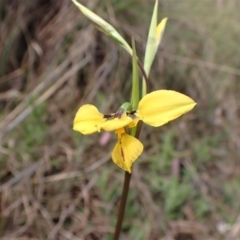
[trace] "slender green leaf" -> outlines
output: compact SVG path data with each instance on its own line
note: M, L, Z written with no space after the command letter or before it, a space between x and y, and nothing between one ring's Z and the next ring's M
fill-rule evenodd
M72 0L73 2L86 17L94 24L96 28L104 33L112 39L118 44L127 50L127 51L131 56L132 54L132 50L128 43L124 40L124 39L117 31L114 27L100 17L96 14L81 4L75 0Z
M165 27L167 20L167 18L164 18L157 26L157 16L158 4L158 0L156 0L154 8L150 25L149 30L148 37L145 54L144 63L144 69L147 75L148 76L155 56L159 45L161 41ZM144 80L143 79L142 95L143 97L146 93L146 84Z
M157 23L157 16L158 4L158 0L156 0L155 4L151 21L149 29L148 37L147 42L145 54L144 65L144 69L148 77L150 70L156 51L156 45L157 39L156 41Z

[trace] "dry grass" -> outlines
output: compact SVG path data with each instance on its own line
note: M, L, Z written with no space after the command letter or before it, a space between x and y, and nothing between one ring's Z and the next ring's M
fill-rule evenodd
M83 136L72 131L72 121L75 113L79 106L85 103L93 103L106 113L114 111L129 98L131 73L131 65L129 57L126 53L100 33L99 34L68 0L54 1L26 1L13 0L0 3L0 30L0 143L1 210L0 233L1 239L111 239L114 228L124 173L113 165L110 159L110 153L115 141L114 134L103 133L90 136ZM240 235L240 190L239 166L240 148L239 116L240 110L239 57L239 2L223 0L194 2L189 0L185 1L161 0L161 17L168 16L170 20L151 75L151 89L167 88L176 90L190 95L198 104L196 109L182 118L159 129L144 127L140 138L145 147L144 153L134 166L133 174L123 230L122 239L137 239L188 240L215 239L238 240ZM129 40L132 34L136 40L139 56L143 55L148 25L153 4L143 0L122 1L114 0L106 1L81 1L124 32Z

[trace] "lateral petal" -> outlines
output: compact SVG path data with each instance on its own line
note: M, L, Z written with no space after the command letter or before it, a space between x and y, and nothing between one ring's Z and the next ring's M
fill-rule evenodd
M131 122L132 122L132 118L128 117L125 112L120 118L116 118L107 120L101 125L102 126L100 127L106 131L111 131L122 128L126 126Z
M166 123L179 117L185 113L191 110L196 104L191 98L185 95L175 91L167 90L157 90L159 91L154 91L146 95L140 100L138 108L138 115L141 120L147 124L156 127L160 126Z
M101 114L95 106L88 104L86 104L79 108L74 119L73 128L73 130L80 132L85 135L87 134L91 134L95 132L100 131L101 125L103 123L106 121L103 114Z
M118 166L128 172L131 173L131 168L132 164L138 157L142 152L143 150L143 146L141 142L137 139L136 138L125 133L121 134L118 134L118 141L113 150L112 155L113 162Z

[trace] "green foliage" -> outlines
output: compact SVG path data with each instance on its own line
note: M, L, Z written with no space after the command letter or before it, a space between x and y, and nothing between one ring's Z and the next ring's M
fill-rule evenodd
M112 178L111 173L111 169L109 168L103 169L101 176L98 177L97 185L99 190L99 193L104 200L106 202L111 203L109 202L114 202L120 197L121 193L121 188L117 187L121 184L119 180L120 179ZM109 209L108 210L109 212Z
M212 210L210 205L201 195L197 195L193 200L193 202L192 200L194 210L197 217L197 219L202 220L203 220L208 217L211 211Z
M46 103L44 103L33 109L33 110L26 120L18 127L19 137L25 141L20 141L20 145L19 146L18 151L26 154L30 154L34 152L38 146L42 146L46 141L48 136L47 125L44 118L46 111Z
M177 153L175 147L174 139L175 135L173 131L172 130L168 130L170 131L165 132L161 139L160 146L160 159L157 161L159 161L160 169L164 171L170 168L171 164L171 160L175 157Z
M162 191L164 198L164 208L169 219L177 219L182 211L181 211L184 206L185 201L189 198L191 191L191 186L189 182L179 183L178 179L171 177L172 178L163 180Z
M211 161L215 161L219 160L219 158L213 158L212 160L212 149L217 148L220 146L224 146L224 139L226 139L226 136L224 132L222 131L217 135L209 136L205 136L201 138L197 139L194 140L192 145L194 153L196 154L196 161L203 162L208 162L211 158ZM220 159L225 156L223 155Z
M128 9L134 8L137 1L138 0L121 1L123 0L111 0L111 2L114 7L115 10L116 8L116 11L124 11L124 10L126 11Z

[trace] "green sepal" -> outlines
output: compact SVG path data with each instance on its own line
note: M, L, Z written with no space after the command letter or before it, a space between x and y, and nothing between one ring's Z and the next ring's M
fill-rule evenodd
M122 115L126 112L132 111L132 105L128 102L124 102L126 103L123 103L117 111L114 116L116 118L121 118Z

